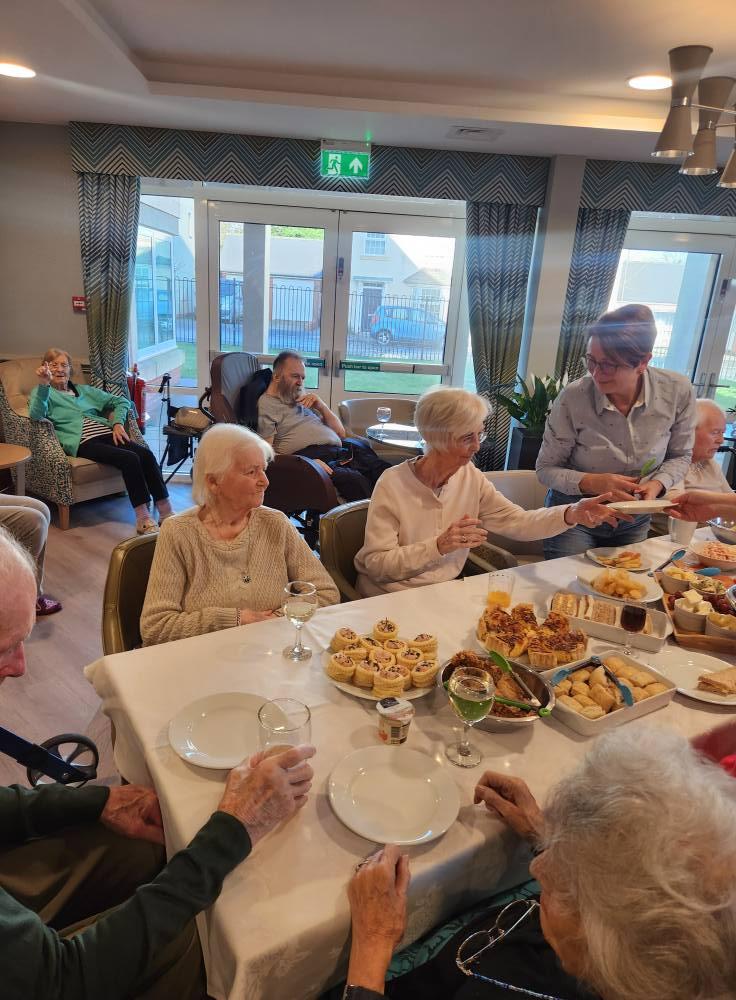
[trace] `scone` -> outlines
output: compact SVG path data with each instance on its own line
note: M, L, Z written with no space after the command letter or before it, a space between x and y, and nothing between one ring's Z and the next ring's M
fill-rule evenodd
M382 643L389 639L398 637L398 627L396 623L391 620L384 618L379 621L374 625L373 632L373 637Z
M347 645L358 641L358 635L354 630L348 627L342 627L336 631L332 639L330 648L334 652L342 651Z
M337 652L332 655L329 660L326 669L326 673L333 679L340 682L348 683L352 681L356 667L355 661L343 652Z
M422 659L411 671L411 679L414 686L418 688L425 688L433 686L437 675L439 671L439 664L436 660Z

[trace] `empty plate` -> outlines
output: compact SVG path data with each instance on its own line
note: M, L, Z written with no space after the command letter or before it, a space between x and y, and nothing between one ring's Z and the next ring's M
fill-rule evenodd
M228 692L203 697L183 708L169 723L169 740L172 747L179 756L186 761L201 767L215 769L229 769L239 764L247 757L257 752L259 745L257 712L266 700L261 696L237 692Z
M615 501L607 505L613 510L634 515L642 515L662 512L673 506L673 500L661 500L653 499L649 500Z
M355 833L378 844L392 843L402 845L426 843L444 834L456 819L459 809L459 794L455 782L446 769L426 754L403 747L374 746L355 751L343 759L334 769L330 776L328 786L330 802L338 818Z

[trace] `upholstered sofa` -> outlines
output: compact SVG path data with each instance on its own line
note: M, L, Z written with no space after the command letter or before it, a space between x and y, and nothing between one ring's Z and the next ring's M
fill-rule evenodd
M40 362L38 356L33 356L0 362L0 423L4 440L9 443L25 446L31 450L32 456L26 466L26 492L57 505L60 527L66 530L69 526L71 506L75 503L126 491L122 477L114 468L84 459L68 457L63 451L49 420L31 420L28 415L28 403L31 391L39 383L35 373ZM125 427L132 439L145 444L134 421L129 417ZM76 383L85 383L89 380L77 367L73 378Z

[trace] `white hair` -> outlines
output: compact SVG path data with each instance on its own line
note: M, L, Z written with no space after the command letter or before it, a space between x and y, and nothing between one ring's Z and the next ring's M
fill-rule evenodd
M229 469L237 452L248 447L258 447L266 464L274 459L274 449L258 435L241 425L228 423L220 423L213 426L204 434L196 452L193 468L192 497L196 504L203 505L208 501L209 491L206 476L211 475L219 478Z
M733 995L736 966L736 779L697 753L681 735L664 729L630 726L599 738L578 768L556 788L545 811L544 854L540 860L549 876L553 895L564 909L578 916L584 937L582 978L607 1000L706 1000Z
M699 398L695 400L696 408L696 427L702 421L709 411L716 412L725 420L726 416L725 412L714 400L707 398Z
M4 528L0 525L0 594L19 589L22 578L26 577L36 590L36 567L30 552Z
M414 416L415 424L425 443L425 451L445 451L450 448L454 440L477 430L479 425L484 423L491 411L490 403L482 397L465 389L442 386L435 386L425 391L417 402Z

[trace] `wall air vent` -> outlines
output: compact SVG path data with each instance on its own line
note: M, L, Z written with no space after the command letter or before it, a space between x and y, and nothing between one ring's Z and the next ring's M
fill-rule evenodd
M452 125L447 134L449 138L461 139L466 141L485 142L494 141L502 135L504 130L500 128L496 128L471 125L460 125Z

